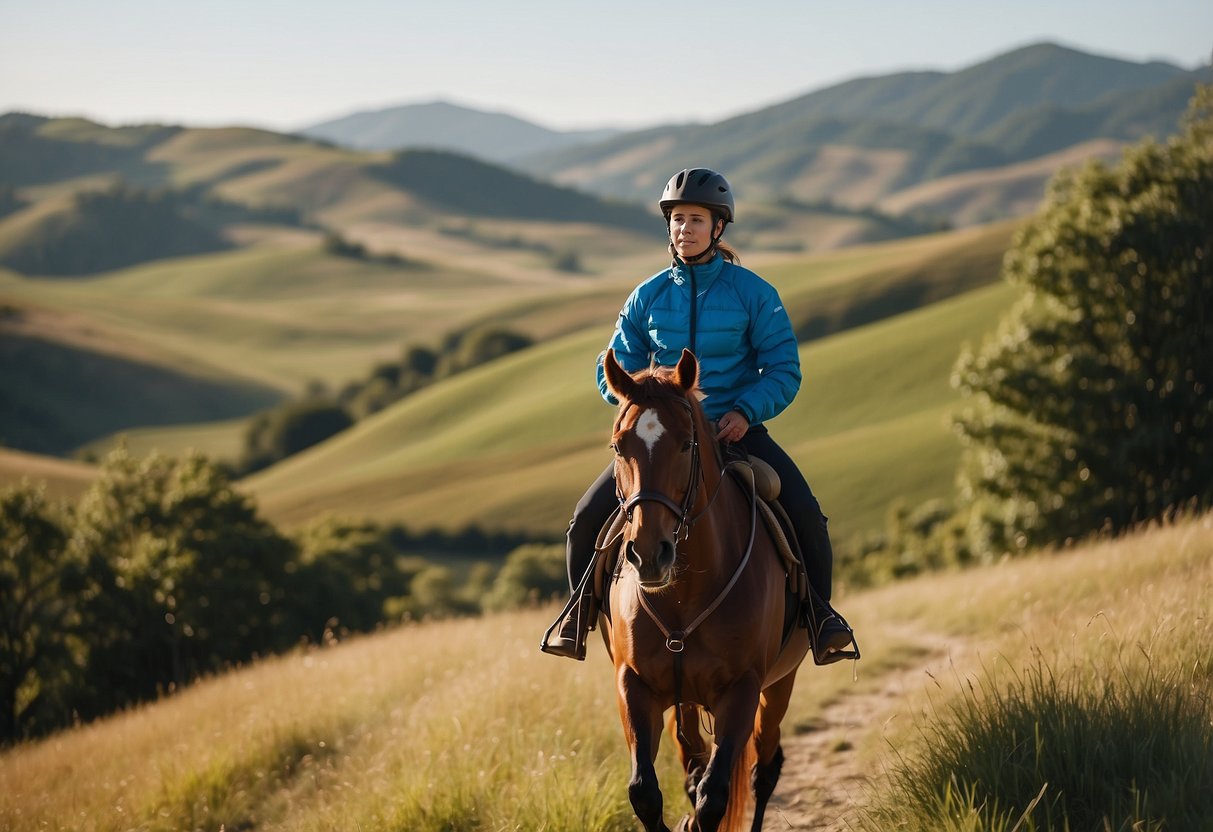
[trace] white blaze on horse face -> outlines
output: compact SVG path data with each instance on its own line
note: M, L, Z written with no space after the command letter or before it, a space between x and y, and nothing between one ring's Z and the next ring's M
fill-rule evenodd
M643 412L637 421L635 430L638 437L644 441L652 458L654 446L660 437L665 433L665 429L660 420L656 411L649 409Z

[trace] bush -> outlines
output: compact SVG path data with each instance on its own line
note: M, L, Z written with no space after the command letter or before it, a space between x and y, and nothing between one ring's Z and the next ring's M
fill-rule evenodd
M93 717L259 654L281 650L295 641L286 594L288 565L295 558L292 544L259 516L249 500L236 492L223 471L198 454L179 460L158 454L138 461L121 448L108 457L98 478L82 498L76 512L73 548L86 565L86 587L80 612L87 641L87 666L74 704L80 716Z
M47 503L44 490L25 483L0 491L0 744L55 726L63 709L66 690L61 680L75 672L83 566L68 546L69 529L65 509Z
M483 600L484 610L500 610L517 608L526 605L545 602L551 599L567 596L569 590L564 547L557 545L541 545L533 544L519 547L508 555L489 592Z

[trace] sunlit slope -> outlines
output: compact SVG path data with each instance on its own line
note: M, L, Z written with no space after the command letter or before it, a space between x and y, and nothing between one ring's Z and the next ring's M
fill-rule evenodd
M579 495L610 458L605 448L612 414L593 388L593 363L610 330L598 328L562 338L444 382L381 413L340 436L251 478L246 484L270 517L292 525L324 511L371 516L417 528L457 528L470 524L553 536L561 532ZM997 320L1012 298L1012 289L998 283L893 319L809 344L801 353L807 380L794 406L772 423L772 430L799 460L832 516L836 534L847 535L882 522L888 502L901 497L911 503L949 495L959 449L945 418L956 400L948 375L963 342L978 340Z
M96 477L97 469L92 466L77 462L4 448L0 448L0 489L19 484L23 481L44 485L50 498L73 500L85 491Z
M404 267L326 255L316 236L216 255L161 261L92 278L45 280L0 273L0 295L17 308L43 308L71 318L101 349L123 353L140 353L168 366L251 380L283 390L298 391L313 378L339 384L365 374L375 362L396 357L405 342L432 343L481 310L480 304L503 303L518 290L488 275L433 266ZM44 327L47 337L75 341L72 327Z
M615 707L610 663L597 643L581 665L542 655L536 643L556 610L542 609L400 627L323 649L303 650L215 677L148 705L0 753L0 829L251 829L299 832L354 828L370 832L487 828L500 830L583 829L601 832L635 828L627 796L628 758ZM832 702L853 702L863 718L836 733L872 776L879 794L889 755L915 755L925 713L946 713L975 682L1013 684L1021 667L1040 661L1075 680L1114 678L1135 686L1146 671L1169 677L1176 670L1195 698L1208 695L1209 590L1213 577L1213 522L1206 516L1061 553L1027 557L958 573L927 576L844 598L848 617L866 641L856 677L848 663L802 670L784 727L789 758L778 796L798 800L790 771L807 764L794 738L805 730L820 730L823 710ZM684 807L671 743L664 743L657 763L673 812ZM856 784L856 800L866 799L867 788Z

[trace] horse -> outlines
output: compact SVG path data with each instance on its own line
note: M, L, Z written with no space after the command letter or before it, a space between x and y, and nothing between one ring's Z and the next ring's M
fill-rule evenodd
M793 626L795 600L788 595L786 568L758 517L755 491L730 474L697 394L698 362L686 349L675 367L645 369L633 376L624 371L610 350L603 359L606 384L619 403L611 437L621 517L617 543L621 555L610 582L608 610L599 622L614 667L618 706L632 762L628 793L635 814L647 832L670 832L663 818L663 800L654 765L667 709L674 709L669 726L685 775L684 787L693 811L678 823L679 832L736 832L742 829L751 794L755 803L751 831L758 832L784 760L779 736L798 668L811 647L807 629ZM702 720L712 720L714 744L710 746L698 729Z

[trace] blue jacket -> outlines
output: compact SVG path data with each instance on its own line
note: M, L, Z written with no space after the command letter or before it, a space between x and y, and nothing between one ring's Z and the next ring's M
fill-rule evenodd
M710 262L692 267L698 298L695 353L700 363L700 387L707 395L702 404L708 417L715 421L731 409L738 409L753 426L775 417L791 403L801 384L798 348L789 317L775 288L751 271L728 262L719 253ZM684 347L690 347L691 266L679 264L657 274L638 285L622 307L610 345L623 369L631 373L649 367L651 363L667 366L676 364ZM609 403L618 403L607 390L602 366L605 350L598 358L597 378L600 392Z

